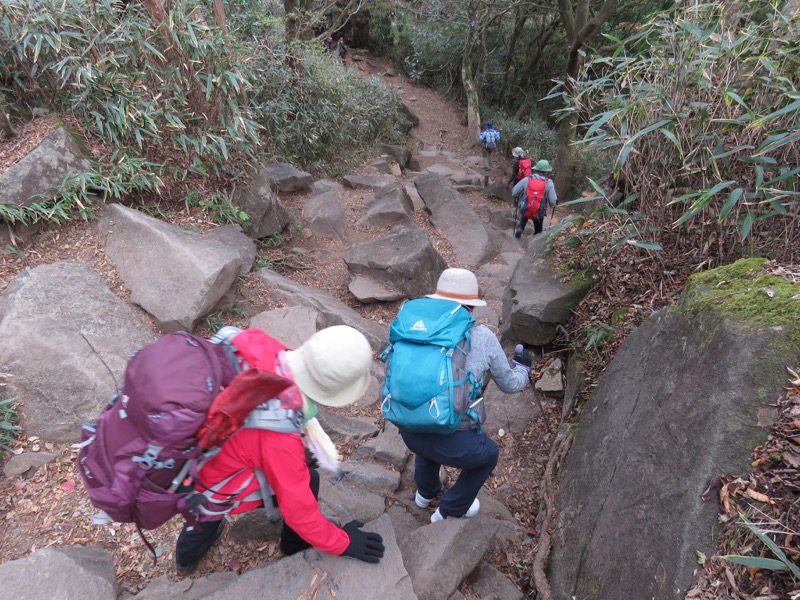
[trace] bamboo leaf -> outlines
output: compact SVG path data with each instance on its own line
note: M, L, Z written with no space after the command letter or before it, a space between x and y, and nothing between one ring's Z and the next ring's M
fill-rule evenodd
M630 153L633 149L633 146L629 140L623 146L618 156L613 169L615 175L619 175L619 174L627 159Z
M663 250L662 246L658 243L646 242L639 240L630 239L625 242L631 245L645 249L652 250Z
M759 155L774 151L775 150L786 145L794 142L800 139L800 131L795 131L793 132L787 132L778 136L771 136L757 148L755 155Z
M753 127L762 126L784 115L800 110L800 100L791 103L776 111L753 121L752 125Z
M766 558L748 556L734 555L726 555L721 557L730 562L754 568L773 570L777 571L786 570L786 565L779 560Z
M617 109L603 112L593 123L583 138L590 138L593 134L621 111L621 109Z
M744 193L744 189L739 187L733 190L729 195L720 212L718 220L719 223L723 223L727 218L731 211L736 205L742 197Z
M749 238L754 220L754 216L752 212L748 211L740 227L740 234L742 240L746 240Z

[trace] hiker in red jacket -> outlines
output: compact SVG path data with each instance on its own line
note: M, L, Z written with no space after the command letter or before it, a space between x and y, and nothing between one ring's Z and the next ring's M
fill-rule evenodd
M512 165L512 172L506 184L506 188L508 189L517 184L522 179L531 175L532 169L532 162L523 148L519 147L515 147L512 151L512 155L514 158Z
M224 499L231 493L241 501L232 515L263 507L256 468L265 474L283 518L283 527L279 546L282 553L289 555L311 547L336 555L342 555L373 563L379 562L385 550L380 534L361 531L362 522L352 521L341 528L322 515L317 499L320 480L318 473L307 466L304 437L296 431L285 432L245 426L234 434L222 447L219 454L202 465L196 485L203 490L216 486L215 495ZM278 395L280 399L287 393L302 409L303 420L310 424L316 411L315 403L333 407L345 406L362 397L367 388L373 352L363 334L348 326L334 326L318 331L294 352L255 329L224 328L211 341L223 342L226 336L233 343L240 365L277 373L294 381L294 385ZM201 520L197 528L185 523L176 544L176 567L178 574L192 573L223 532L225 520Z

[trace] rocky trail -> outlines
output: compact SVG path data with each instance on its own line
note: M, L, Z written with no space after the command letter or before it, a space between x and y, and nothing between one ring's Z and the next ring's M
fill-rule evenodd
M26 436L15 451L52 453L53 460L37 469L29 478L0 476L0 563L22 558L41 548L92 544L112 552L122 587L133 594L162 574L174 579L174 543L181 524L177 519L162 528L146 533L160 556L155 565L132 524L108 528L93 527L90 517L95 511L83 491L75 466L76 451ZM561 401L543 397L545 415L537 418L524 430L515 429L495 438L501 453L497 469L484 490L501 502L531 537L523 543L495 543L485 560L510 577L524 594L528 592L540 500L539 489L561 413ZM287 230L282 237L260 245L261 255L268 265L297 282L320 289L350 305L364 317L388 328L400 302L360 304L348 290L350 276L342 257L353 243L375 240L389 230L356 226L374 190L345 187L341 199L350 234L345 242L310 235L307 228ZM430 90L397 75L379 59L362 55L350 58L348 68L358 69L363 76L376 76L397 89L405 104L419 117L420 123L412 130L408 144L422 171L435 164L457 171L471 170L491 180L504 180L511 159L498 155L492 170L485 174L480 167L480 146L465 144L469 134L461 122L461 109ZM90 265L122 300L129 300L129 293L105 253L93 222L50 228L39 232L17 250L0 253L0 289L25 268L66 260L81 260ZM216 572L245 572L281 557L275 541L233 539L226 534L203 562L194 577L204 577ZM215 313L194 332L207 335L222 322L247 327L250 317L281 306L267 296L264 281L250 273L241 278L235 301L227 310ZM206 220L201 209L153 200L161 216L180 226L206 231L217 225ZM463 267L449 243L431 224L424 211L416 210L412 219L427 232L436 250L451 267ZM480 217L488 219L487 207L496 210L502 201L486 199L480 189L461 191ZM487 297L488 310L478 319L497 332L501 310L499 297ZM379 405L357 405L336 411L344 415L371 418L381 423ZM282 194L280 200L294 215L300 215L306 193ZM359 443L346 437L336 440L343 455L349 457ZM523 254L532 233L530 226L511 253ZM396 503L413 492L413 482L404 481L396 494ZM418 173L409 171L392 177L396 182L407 186ZM367 162L351 174L372 175L376 171ZM533 395L529 387L522 393L533 406ZM144 320L153 323L142 310ZM506 205L510 218L513 208Z

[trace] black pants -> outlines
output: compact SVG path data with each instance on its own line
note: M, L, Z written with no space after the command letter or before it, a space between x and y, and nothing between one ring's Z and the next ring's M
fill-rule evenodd
M178 565L188 566L202 559L216 542L224 527L224 521L212 521L208 522L200 522L197 527L193 527L186 523L179 535L176 546L176 561ZM284 522L282 529L280 544L281 552L288 555L301 551L312 546ZM320 477L316 470L310 468L310 487L314 497L318 498L320 483Z
M543 229L543 225L544 217L541 217L537 219L531 219L534 225L534 234L541 233ZM529 219L528 219L523 215L520 220L517 226L517 231L523 232L526 226Z

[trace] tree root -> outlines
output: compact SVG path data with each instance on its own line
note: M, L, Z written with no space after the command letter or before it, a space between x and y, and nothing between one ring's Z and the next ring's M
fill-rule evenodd
M544 515L540 512L539 536L538 547L533 564L530 580L530 584L537 592L540 600L553 600L553 595L547 579L545 571L548 563L552 542L550 531L553 522L554 510L555 480L554 473L570 449L572 440L565 435L566 426L558 435L546 467L542 482L541 497L545 504Z

